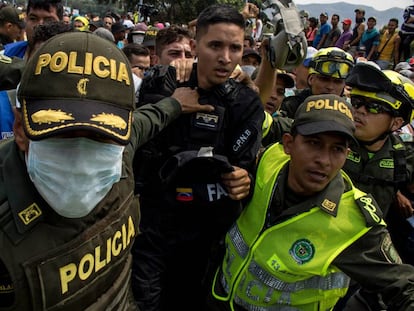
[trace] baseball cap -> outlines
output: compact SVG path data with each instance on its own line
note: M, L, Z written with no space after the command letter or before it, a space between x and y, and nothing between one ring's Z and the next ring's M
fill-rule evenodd
M136 25L134 29L134 31L142 31L146 32L148 28L146 24L144 23L140 23L136 24Z
M307 47L307 53L306 57L303 62L303 64L305 67L309 67L310 65L310 61L311 61L313 56L318 50L316 48L312 47Z
M410 64L408 62L402 61L403 62L399 62L395 67L394 70L398 72L398 71L403 70L411 70L412 68Z
M21 29L25 28L24 15L20 10L10 6L7 6L0 9L0 20L14 24L15 24Z
M345 18L342 22L343 24L350 25L352 24L352 20L348 18Z
M295 82L293 78L287 73L285 72L287 71L277 69L277 77L282 79L284 81L286 89L287 88L293 88L295 86Z
M77 130L85 130L94 132L124 145L128 143L131 131L132 113L135 101L134 87L129 62L124 53L114 44L90 32L68 32L51 37L41 46L29 60L23 73L18 91L18 99L22 105L23 123L24 129L30 140L37 140Z
M126 28L122 23L118 22L116 23L114 23L111 28L111 32L114 34L120 33L121 32L125 32L126 30Z
M319 95L314 95L307 97L305 101L300 105L295 115L294 121L292 125L292 130L296 129L298 133L305 136L328 132L337 132L345 135L354 140L355 140L353 134L355 130L351 108L344 98L331 94L323 94Z
M328 17L328 13L327 12L323 12L319 15L322 16Z
M259 53L254 49L250 48L245 48L243 52L243 56L241 57L246 57L252 55L256 57L259 62L261 62L261 57Z
M159 30L157 27L155 27L151 26L147 28L142 44L147 47L151 46L155 46L155 42L156 36Z
M376 22L377 21L376 17L372 16L367 19L369 21L370 20L374 20Z

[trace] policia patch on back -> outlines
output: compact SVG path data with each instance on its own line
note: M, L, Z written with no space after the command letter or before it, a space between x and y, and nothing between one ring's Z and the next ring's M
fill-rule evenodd
M383 215L381 210L378 206L377 202L375 200L370 194L367 194L357 199L356 198L356 202L363 214L365 218L367 226L371 227L379 224L383 221L382 220Z

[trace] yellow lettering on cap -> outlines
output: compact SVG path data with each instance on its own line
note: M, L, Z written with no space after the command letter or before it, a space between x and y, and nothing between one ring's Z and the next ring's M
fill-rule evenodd
M72 281L75 278L77 269L76 265L73 263L71 263L67 265L62 267L59 269L61 284L61 290L62 294L66 293L68 290L68 283Z
M127 67L125 63L120 63L119 68L117 79L119 82L125 81L126 85L130 85L130 77L129 79L128 71Z
M325 108L328 109L332 110L336 110L332 104L330 103L329 99L326 99L325 102Z
M86 53L85 56L85 63L84 74L87 75L91 75L92 71L93 58L93 54L91 53Z
M109 60L106 58L102 56L97 56L93 61L93 70L96 75L101 78L105 78L109 76L110 75L110 71L107 69L101 68L101 64L102 65L106 67L109 66Z
M94 57L93 53L89 52L85 53L84 63L83 65L78 63L79 57L79 52L72 51L68 54L62 51L57 51L52 55L48 53L41 54L38 58L34 73L36 75L41 75L43 68L50 66L49 69L54 72L61 72L65 70L70 74L89 75L95 74L99 78L109 78L114 81L123 82L127 85L131 85L130 75L128 70L129 66L124 62L120 62L115 59L107 58L101 55Z
M116 75L116 61L112 59L110 61L110 68L111 78L112 80L116 80L117 76Z
M45 67L49 64L51 59L51 55L49 54L41 54L38 59L37 65L36 66L34 74L37 75L41 73L43 67Z
M68 57L66 53L62 52L56 52L52 57L50 63L50 70L54 72L59 72L63 71L66 67L68 63Z
M76 64L77 62L77 52L73 52L72 50L69 55L68 72L69 73L82 74L84 70L85 69L81 66L77 66Z
M307 106L306 111L309 112L312 108L313 107L315 106L315 101L309 101L307 104Z
M324 108L325 106L325 101L321 99L320 99L316 101L315 104L315 109L318 109L319 110Z

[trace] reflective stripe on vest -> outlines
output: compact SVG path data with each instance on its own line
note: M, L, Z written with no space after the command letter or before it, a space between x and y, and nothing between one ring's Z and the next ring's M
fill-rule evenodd
M213 292L217 299L234 302L248 310L326 310L332 308L340 297L345 295L350 279L331 263L343 250L367 232L370 228L366 227L364 217L354 200L366 194L354 188L342 195L337 217L332 216L324 212L316 205L306 213L302 213L269 228L264 227L266 215L280 170L290 161L280 144L275 144L266 150L259 163L254 194L252 199L226 237L226 255L223 262L221 283L227 295L223 298ZM353 185L344 173L343 178Z

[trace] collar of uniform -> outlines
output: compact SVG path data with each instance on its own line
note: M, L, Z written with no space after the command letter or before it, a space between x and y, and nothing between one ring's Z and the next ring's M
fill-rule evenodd
M284 219L289 218L293 216L307 211L316 206L317 206L323 211L335 217L337 214L338 207L341 197L345 190L345 185L344 181L340 172L339 172L328 185L324 190L314 196L312 196L296 205L289 207L285 208L280 216L280 219ZM284 192L284 185L279 185L278 194L282 196ZM281 172L285 172L287 176L288 165L287 164ZM283 183L287 183L287 178ZM282 202L286 199L283 197Z
M397 149L399 150L406 149L405 145L393 134L390 134L385 141L383 145L380 150L374 152L373 151L374 155L371 159L368 155L369 151L361 145L357 145L353 144L351 146L351 152L356 153L360 155L363 161L372 161L378 159L393 158L393 151Z
M345 188L344 180L340 172L334 177L334 178L323 191L322 191L315 197L314 201L315 205L320 207L320 209L329 214L336 217L340 200Z
M20 235L21 235L32 228L40 221L44 220L44 212L43 208L46 204L40 196L35 188L28 175L25 162L24 153L20 151L14 141L10 141L13 146L8 146L12 149L8 156L5 160L3 170L3 175L5 182L4 186L8 197L7 198L13 217L15 227ZM8 232L9 236L14 230ZM16 238L15 233L13 238Z

